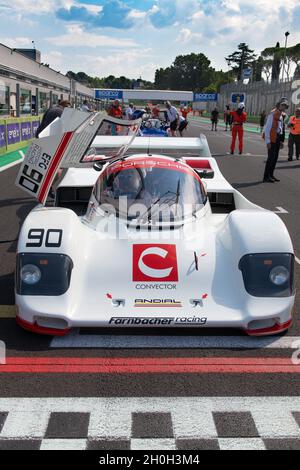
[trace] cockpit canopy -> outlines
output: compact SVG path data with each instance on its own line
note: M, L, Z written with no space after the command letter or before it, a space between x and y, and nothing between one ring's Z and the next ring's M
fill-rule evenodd
M129 220L137 219L141 222L166 222L186 219L202 208L206 202L207 196L199 176L185 163L168 157L148 156L135 156L116 162L107 166L99 177L94 189L94 196L99 206L105 207L105 211L114 213L119 217Z

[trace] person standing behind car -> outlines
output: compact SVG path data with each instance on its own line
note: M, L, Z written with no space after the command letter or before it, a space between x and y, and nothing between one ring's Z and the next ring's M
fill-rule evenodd
M290 132L288 142L288 161L293 161L294 144L296 148L296 159L299 160L300 152L300 108L295 109L295 115L291 116L289 120L288 126L290 130Z
M134 107L133 103L130 103L128 107L125 112L125 113L126 120L132 120L132 116L134 111Z
M262 134L265 123L266 119L266 114L265 110L263 110L260 115L260 131Z
M211 114L212 132L213 130L217 131L217 127L219 115L219 112L216 106L212 111Z
M224 111L224 115L225 131L228 131L228 125L230 129L231 128L232 120L232 118L230 110L230 106L228 105L226 105L226 107Z
M89 108L88 101L86 100L84 100L82 106L81 104L80 110L84 112L91 112L91 109Z
M167 101L165 104L166 107L167 119L170 123L170 128L171 136L174 137L176 136L176 130L178 125L179 117L178 113L175 107L171 105L170 101Z
M36 132L35 137L38 138L40 133L50 124L57 118L61 116L63 112L65 107L71 107L71 103L67 100L61 100L58 104L51 107L47 110L43 116L42 120Z
M268 157L266 162L264 174L263 178L263 182L273 183L280 180L274 177L274 172L278 158L280 149L282 149L284 144L284 133L283 112L285 115L285 111L289 106L287 100L284 96L276 105L275 109L272 110L268 116L263 136L265 140L267 147L268 153Z
M231 152L232 156L234 154L236 141L237 136L238 136L239 142L239 154L241 155L243 152L243 139L244 133L243 124L246 122L247 116L246 112L244 111L245 107L244 103L239 103L238 108L236 111L232 111L230 112L232 117L232 133Z

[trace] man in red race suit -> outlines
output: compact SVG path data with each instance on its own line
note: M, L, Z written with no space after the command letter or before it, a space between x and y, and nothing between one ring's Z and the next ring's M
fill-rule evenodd
M243 137L244 133L243 124L246 122L247 116L246 112L244 111L245 107L244 103L240 103L237 110L233 111L230 112L230 113L232 117L232 135L231 150L231 154L234 154L236 139L238 135L239 141L239 154L241 155L243 151Z

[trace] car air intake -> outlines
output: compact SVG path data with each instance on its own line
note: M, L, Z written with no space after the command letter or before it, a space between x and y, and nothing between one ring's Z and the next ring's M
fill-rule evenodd
M88 203L92 192L93 186L88 186L86 187L59 187L56 192L56 206L68 208L74 211L78 215L84 215L87 209Z

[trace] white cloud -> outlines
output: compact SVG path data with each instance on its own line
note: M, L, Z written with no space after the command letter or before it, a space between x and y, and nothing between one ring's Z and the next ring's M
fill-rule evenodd
M110 55L104 56L87 55L79 54L72 57L71 66L69 62L69 69L75 72L84 70L88 75L102 77L110 75L120 76L124 75L130 78L136 78L140 76L145 79L152 80L157 66L158 65L151 61L152 54L151 50L145 50L143 56L144 62L141 61L140 52L134 48L134 50L120 51Z
M74 3L70 5L73 6L77 6L78 8L82 7L86 8L89 12L96 14L102 11L103 7L99 5L90 4L80 3Z
M198 43L202 42L203 38L202 34L198 33L193 33L190 29L186 28L182 28L179 32L179 35L177 39L177 42L179 42L182 44L188 44L192 43L195 44L200 44Z
M59 8L69 8L74 2L71 0L15 0L12 2L9 0L1 0L1 7L5 7L7 9L14 10L23 15L39 15L45 13L52 13Z
M121 39L115 38L111 36L102 35L95 33L85 32L81 26L77 24L72 24L67 26L67 33L59 36L47 37L46 41L56 46L69 47L87 47L92 48L101 47L114 47L121 48L136 47L137 43L132 39Z
M0 38L0 43L1 43L11 48L20 48L30 46L32 46L32 43L30 38L26 37L15 37L13 38Z

